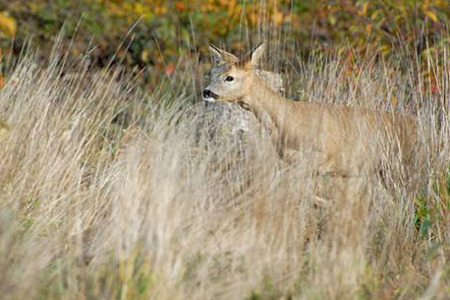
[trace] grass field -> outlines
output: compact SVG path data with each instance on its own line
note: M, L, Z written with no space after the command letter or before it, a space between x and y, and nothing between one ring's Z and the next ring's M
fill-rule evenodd
M359 58L351 70L346 60L333 55L313 56L305 64L300 58L290 66L287 90L305 101L331 102L415 114L419 118L427 154L423 177L412 193L398 182L390 189L367 176L336 184L335 179L313 175L307 154L293 166L280 160L264 133L250 130L240 142L221 129L211 138L200 115L186 115L202 86L205 67L193 61L178 68L172 77L161 77L159 87L148 93L139 92L134 79L116 69L90 72L85 55L69 66L56 46L54 57L42 63L31 51L12 66L8 82L0 92L0 197L0 294L2 299L409 299L447 299L450 294L450 269L447 262L450 257L450 177L449 60L444 56L431 55L409 60L406 55L397 61L387 61L382 58ZM437 76L433 90L420 76L422 68ZM319 191L331 197L327 203L317 203L315 195ZM268 60L276 59L273 52Z

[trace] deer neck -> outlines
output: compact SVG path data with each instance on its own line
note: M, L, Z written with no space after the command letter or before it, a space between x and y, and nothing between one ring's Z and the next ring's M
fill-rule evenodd
M282 119L284 116L287 108L286 105L286 99L280 96L273 91L257 78L255 77L252 82L248 88L248 93L242 98L241 105L251 110L256 116L260 121L264 119L270 118L270 121L278 127L281 125Z

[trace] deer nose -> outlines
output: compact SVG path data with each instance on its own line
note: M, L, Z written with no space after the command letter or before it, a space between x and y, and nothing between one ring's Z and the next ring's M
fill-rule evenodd
M218 97L218 95L214 93L210 90L208 89L204 89L203 92L203 98L206 100L210 100L217 99Z

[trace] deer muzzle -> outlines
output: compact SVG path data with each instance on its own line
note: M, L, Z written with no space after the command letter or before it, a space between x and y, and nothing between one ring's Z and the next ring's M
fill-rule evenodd
M205 101L212 102L216 101L218 99L218 95L213 92L212 91L208 89L204 89L202 94Z

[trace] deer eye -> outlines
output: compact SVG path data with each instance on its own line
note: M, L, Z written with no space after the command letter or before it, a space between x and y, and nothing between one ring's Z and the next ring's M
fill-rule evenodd
M235 79L231 76L227 76L225 79L225 81L230 82L234 80Z

